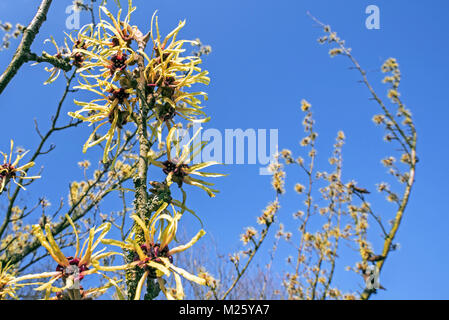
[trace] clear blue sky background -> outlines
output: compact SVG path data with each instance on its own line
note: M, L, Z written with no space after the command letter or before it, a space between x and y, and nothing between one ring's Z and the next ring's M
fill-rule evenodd
M385 98L385 88L380 83L379 66L389 57L397 57L403 76L400 91L405 102L413 113L419 137L419 163L413 195L396 240L402 248L391 254L382 273L381 282L388 289L373 298L392 299L447 299L449 260L448 170L449 106L448 100L449 76L447 27L449 2L440 0L430 1L273 1L135 0L137 7L134 23L148 27L153 10L159 9L160 24L164 34L172 29L180 19L188 19L181 36L188 39L198 38L213 47L213 53L205 59L205 66L210 72L212 81L208 89L207 111L213 118L205 127L216 128L223 132L227 128L279 129L279 149L291 148L295 155L303 155L298 143L302 135L300 101L303 97L312 103L319 134L318 148L322 170L330 170L327 163L337 131L344 130L348 141L344 149L344 179L353 179L374 192L376 183L387 179L386 169L380 165L380 159L391 153L382 140L383 132L372 123L371 117L379 111L354 71L348 70L349 62L341 57L329 59L327 47L321 47L316 40L323 33L306 14L307 10L339 32L365 69L378 92ZM214 199L210 199L201 191L193 190L188 204L201 215L207 230L217 241L222 252L227 253L239 248L238 238L244 227L255 224L255 218L273 197L269 176L259 176L259 165L229 165L220 169L230 175L217 181L221 193ZM39 141L34 129L34 117L44 129L49 123L48 116L55 108L64 84L63 78L50 86L42 86L47 76L42 66L25 65L0 97L0 109L2 113L0 150L8 150L10 137L27 149L35 148ZM58 147L37 166L45 166L43 177L27 192L30 202L45 194L55 207L61 197L66 197L68 182L83 177L76 163L87 158L94 162L98 154L93 151L83 156L82 145L90 132L85 125L54 136L50 141ZM33 48L35 52L51 49L42 45L45 36L52 34L62 44L68 0L59 0L55 2ZM23 0L1 0L0 5L0 20L27 24L32 17L39 1ZM287 194L281 200L281 218L294 233L296 228L289 223L291 214L302 207L302 199L293 192L293 183L305 181L305 176L298 170L288 170ZM365 29L365 8L372 3L380 7L381 30ZM358 277L342 271L337 274L336 282L349 289L361 283ZM285 269L282 257L290 254L289 246L282 246L275 270L280 273ZM1 72L10 60L17 41L11 50L0 52ZM377 208L389 219L392 206L379 204ZM75 109L71 96L64 107L64 113ZM374 194L369 201L377 204L384 200ZM341 270L351 262L343 260L336 266ZM272 246L269 241L263 248L267 252ZM267 255L257 257L262 264ZM85 14L82 21L89 22Z

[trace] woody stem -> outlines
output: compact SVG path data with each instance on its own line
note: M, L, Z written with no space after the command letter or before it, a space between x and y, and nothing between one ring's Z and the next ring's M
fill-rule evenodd
M144 74L145 68L145 62L143 53L146 43L142 40L137 42L139 47L137 58L138 72L137 79L137 90L139 101L139 111L137 119L139 150L139 157L137 167L137 175L134 179L135 191L135 199L134 201L136 213L144 222L150 213L148 202L147 183L148 159L148 153L151 147L151 143L148 138L147 122L148 114L154 102L147 103L146 96L146 82ZM143 274L143 270L137 267L126 272L126 281L128 289L128 299L134 299L138 282ZM145 296L145 299L153 299L158 295L160 290L157 284L152 281L147 281L147 292L152 292L155 294ZM143 243L143 234L136 230L136 240L138 244ZM133 256L133 252L127 252L127 262L131 262ZM136 224L132 227L136 229Z

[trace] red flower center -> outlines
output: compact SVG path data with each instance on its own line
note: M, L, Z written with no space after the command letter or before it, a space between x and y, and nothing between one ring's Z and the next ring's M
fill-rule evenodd
M123 104L124 100L129 98L130 94L126 92L127 91L123 88L115 89L110 88L109 93L111 93L108 98L110 101L114 101L116 98L120 104Z
M173 181L177 183L179 187L182 187L183 182L184 178L188 175L187 169L189 168L189 165L182 163L178 163L178 160L175 158L170 161L171 160L167 160L162 163L163 167L163 172L168 175L169 173L173 173L172 178Z
M16 171L15 167L10 164L11 163L6 163L0 166L0 181L5 178L8 179L16 177Z
M168 246L163 247L165 248L160 248L160 243L155 243L157 244L151 245L142 244L141 247L142 250L145 254L147 256L146 261L153 261L159 263L163 261L159 258L163 257L168 258L171 264L173 262L173 258L172 256L168 254L169 250ZM135 257L135 261L139 261L139 257Z
M169 103L165 103L160 109L158 113L159 118L164 121L168 121L172 119L173 119L176 114L175 111L176 111L174 107L172 107Z
M111 57L110 61L111 61L110 65L108 66L109 70L110 68L111 74L113 74L117 71L123 71L126 67L127 54L125 53L119 52Z
M83 62L84 62L85 58L83 53L78 52L73 55L73 65L77 67L81 67Z

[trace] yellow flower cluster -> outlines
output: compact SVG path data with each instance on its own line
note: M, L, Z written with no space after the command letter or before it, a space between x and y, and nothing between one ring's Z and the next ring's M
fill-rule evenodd
M190 248L206 234L202 228L187 244L172 247L181 218L185 211L196 214L185 206L186 196L183 186L187 184L201 188L212 198L218 192L210 182L195 177L207 178L224 176L223 174L204 172L203 169L219 163L213 162L192 163L197 154L205 147L206 142L194 142L199 132L195 133L187 144L181 145L181 124L174 121L186 121L188 127L195 123L202 123L210 120L203 110L202 101L207 99L206 92L189 90L199 84L209 85L208 72L201 69L201 54L186 55L185 44L199 45L196 41L177 39L186 21L181 21L167 36L161 37L157 14L152 15L150 32L144 35L137 26L131 24L131 15L136 9L129 0L127 14L123 16L121 8L115 17L105 6L100 5L100 21L95 26L91 24L83 27L74 35L68 35L64 48L59 48L52 37L51 41L58 51L53 59L61 59L75 67L79 84L75 89L80 89L93 97L86 101L73 100L78 109L68 112L69 116L93 127L82 149L84 153L90 148L103 144L102 162L107 173L99 170L94 171L94 180L71 183L67 203L77 209L88 206L97 196L96 190L108 185L106 181L119 181L134 178L135 190L115 185L105 193L116 189L136 192L135 211L131 216L134 225L129 233L122 232L123 241L104 239L114 221L106 222L97 228L90 228L84 245L80 247L80 232L72 219L82 221L75 210L65 221L72 226L76 244L73 256L63 254L62 241L55 236L55 225L44 221L30 230L57 264L56 271L16 278L13 282L19 284L34 279L50 279L46 282L28 283L23 285L40 285L36 290L44 291L46 298L67 299L84 299L91 295L102 293L111 286L116 288L117 297L121 299L125 297L119 283L102 272L109 272L137 270L143 272L137 283L134 299L139 299L148 279L157 279L158 286L168 299L181 299L185 296L180 276L202 285L216 286L216 281L206 273L196 276L173 264L173 255ZM17 177L33 179L38 177L25 177L27 169L33 166L33 161L19 168L16 163L26 154L22 154L13 162L4 155L5 163L0 169L1 192L7 183ZM93 290L69 290L74 283L91 274L99 274L108 280L107 285ZM117 252L93 251L101 244L120 247L126 254L133 255L131 263L125 258L125 264L116 266L102 260L124 254ZM149 164L161 168L166 176L163 182L150 182L152 188L148 190L145 178L140 186L137 181L142 175L146 177ZM277 167L273 184L279 193L283 193L282 170ZM174 184L178 186L182 194L182 202L172 198L170 187ZM136 126L137 139L140 150L139 156L132 153L137 144L127 127ZM51 74L46 84L56 80L62 70L55 67L48 70ZM85 159L77 164L86 173L92 164ZM176 288L168 288L166 280L173 275ZM124 150L132 154L119 160L118 155ZM247 233L249 238L255 237L256 231L248 228ZM268 211L264 223L269 224L273 217ZM56 288L55 283L61 279L65 286ZM158 142L160 147L158 153L151 148ZM75 267L78 276L73 278L70 272ZM107 221L109 216L101 213L100 218ZM140 193L146 193L146 199L138 198ZM165 127L167 131L166 139L162 139ZM204 53L211 51L205 46ZM166 156L165 162L158 160ZM173 210L168 210L169 204Z
M130 2L127 16L121 21L121 9L116 17L107 9L101 5L101 10L110 20L101 19L95 30L83 28L79 31L77 39L70 38L74 44L73 55L77 57L78 71L84 81L77 88L92 92L100 97L89 102L74 101L83 108L68 115L93 125L97 125L83 147L83 152L105 140L106 144L102 162L108 162L108 153L120 146L120 132L126 124L135 121L135 106L138 100L147 104L152 110L149 121L154 118L158 122L151 128L161 141L162 125L166 123L169 129L175 124L173 119L176 115L191 122L205 122L209 119L202 110L200 97L208 98L205 92L188 92L184 90L197 83L208 84L210 80L207 76L208 72L200 69L201 58L193 56L182 56L184 43L196 43L186 40L177 40L178 33L185 26L185 20L162 40L160 35L157 16L153 14L150 36L153 45L152 52L149 56L143 50L134 48L134 43L139 47L150 40L148 36L144 37L136 27L129 25L131 14L135 9ZM144 79L136 79L133 72L137 64L137 55L143 55L145 59ZM97 135L98 130L105 125L109 125L107 132L101 136ZM138 81L145 81L145 89L138 88ZM112 143L117 132L117 142Z
M9 156L6 154L0 151L0 154L3 156L4 160L3 164L0 165L0 194L1 194L10 180L14 181L17 185L23 189L26 189L15 179L21 179L19 180L28 179L36 179L41 177L39 176L27 176L27 170L35 165L34 161L21 166L18 166L19 161L29 152L27 151L19 154L13 162L12 158L14 143L11 139L10 146L10 152Z
M178 212L172 205L173 215L167 210L168 204L164 203L151 218L146 222L136 215L132 215L133 220L137 223L139 229L143 232L144 239L144 243L139 243L136 238L136 233L133 233L123 242L111 239L103 239L102 243L109 245L117 246L125 250L129 250L136 253L134 261L128 264L120 266L100 266L98 259L94 264L96 269L104 271L111 271L124 270L135 267L141 268L144 272L139 280L134 299L139 301L146 279L149 277L157 278L159 286L162 291L168 299L183 299L184 292L180 276L201 285L206 285L208 278L193 275L181 268L173 265L173 255L177 254L190 248L201 238L205 235L205 231L201 229L188 243L170 249L169 246L176 236L178 225L184 211ZM176 290L171 290L166 287L163 276L170 277L168 276L173 275L176 285Z
M16 287L13 282L15 278L15 273L10 264L3 265L1 261L0 263L0 300L4 300L8 298L16 298Z

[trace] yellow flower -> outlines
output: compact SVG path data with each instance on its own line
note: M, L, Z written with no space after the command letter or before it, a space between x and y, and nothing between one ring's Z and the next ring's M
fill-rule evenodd
M389 98L395 100L393 99L398 99L400 95L396 90L392 89L390 91L389 89L388 96Z
M122 76L128 65L134 64L135 58L135 54L130 45L135 36L137 28L129 25L130 15L136 9L132 7L131 1L129 1L128 13L123 21L120 19L122 10L120 9L116 18L110 13L106 7L100 5L100 21L97 25L97 29L91 37L85 34L79 34L79 40L88 45L76 47L73 51L75 55L80 55L89 59L81 64L78 72L86 76L95 77L101 77L106 79L112 76L112 80L116 81ZM101 68L101 75L92 75L91 71L96 68ZM101 12L105 13L113 24L101 18Z
M15 278L15 274L12 269L12 266L7 263L7 264L3 266L2 262L0 262L0 300L3 300L9 297L12 298L16 298L15 293L16 289L14 284L12 282Z
M175 239L179 221L183 214L176 211L172 205L173 215L166 209L168 204L164 203L146 223L141 218L136 215L131 216L143 233L144 241L141 245L134 238L133 234L128 238L126 243L120 241L109 239L102 240L102 243L121 247L122 249L134 251L135 255L135 261L129 264L118 266L100 266L98 260L94 262L94 266L98 269L104 271L113 271L122 270L138 266L145 271L138 283L136 291L135 300L139 300L141 295L142 290L147 277L156 277L162 292L166 295L167 299L182 299L184 296L183 288L180 275L188 280L202 285L206 285L206 280L197 276L191 274L183 269L173 265L173 255L186 250L193 246L199 239L205 235L205 231L201 230L186 244L169 249L168 245ZM175 295L166 288L163 276L169 277L172 273L174 277L176 285L176 293Z
M332 57L334 57L338 55L343 53L344 51L340 48L333 48L335 49L331 49L329 52L329 55Z
M97 252L93 253L95 249L100 243L111 227L111 223L105 223L97 228L91 228L88 236L80 250L80 245L79 236L74 223L68 215L65 216L72 227L76 238L76 250L74 256L65 256L57 243L53 237L49 223L45 225L45 235L40 225L34 225L31 232L37 237L41 244L48 252L53 259L58 264L55 272L47 272L36 274L27 275L17 278L13 282L15 283L27 280L36 279L51 278L45 283L26 283L22 285L28 285L41 284L36 290L40 291L45 290L48 298L51 292L61 292L73 285L74 281L81 281L86 275L98 273L97 269L91 267L95 261L115 254L116 253L103 253L104 249ZM63 288L56 288L52 286L58 279L62 279L65 285ZM94 242L95 234L100 234ZM69 275L74 273L75 277Z
M257 235L257 231L252 227L248 227L245 233L241 235L241 240L245 245Z
M185 43L195 44L195 41L185 40L176 40L178 33L185 26L185 21L180 22L178 26L162 40L159 32L158 21L158 17L154 13L151 24L151 37L153 44L153 54L151 58L146 56L148 62L145 72L146 81L149 93L153 95L156 111L152 118L155 117L159 124L166 123L170 128L173 123L172 118L177 115L191 122L207 122L209 119L201 109L201 100L196 97L201 96L207 100L207 94L203 92L196 92L190 93L183 90L186 86L188 88L197 83L208 85L210 81L207 71L202 71L198 65L202 62L200 58L195 56L190 56L184 57L180 55L186 50L182 48ZM156 33L153 32L153 25L155 25Z
M54 82L59 76L61 72L61 69L56 67L50 67L52 68L44 67L45 71L49 72L50 74L49 78L44 82L44 85L46 85ZM43 42L45 43L50 41L55 47L57 51L57 52L54 57L58 57L62 56L63 53L58 46L55 41L53 37L50 37L50 39L47 39ZM32 65L36 65L38 63L36 63Z
M376 115L373 117L373 121L376 125L380 125L380 124L384 123L385 119L385 116L380 114L381 115Z
M386 73L389 72L396 70L399 66L396 59L394 58L390 58L385 61L385 62L382 66L382 72Z
M80 167L81 168L87 169L89 168L91 164L89 160L83 160L85 161L78 162L78 164Z
M201 130L197 131L187 144L184 145L181 150L179 135L175 140L174 137L175 133L180 133L175 126L169 132L166 138L167 160L163 162L154 160L150 156L150 162L156 166L160 167L167 176L166 180L169 187L174 181L181 188L183 183L199 187L207 192L210 197L214 197L218 190L211 189L209 186L213 186L213 184L202 180L191 177L191 175L197 175L203 177L218 177L225 176L224 174L214 173L209 173L198 171L202 169L220 163L213 161L206 162L193 165L188 165L205 146L206 142L202 142L192 147L190 146L192 142ZM172 150L172 143L175 147L175 150Z
M297 183L295 186L295 191L300 194L304 192L305 188L302 184Z
M108 30L113 34L108 34L104 37L108 38L112 38L111 44L117 47L124 47L129 46L130 42L134 37L136 35L137 27L129 24L131 15L136 9L136 7L132 7L132 1L128 1L128 12L124 20L121 20L122 9L118 10L117 18L114 17L108 9L104 6L100 6L100 18L102 10L112 22L112 24L105 20L101 19L99 26L99 32L104 31L106 34Z
M84 107L76 112L67 113L72 117L87 122L91 125L95 123L100 122L89 137L83 147L84 154L88 149L106 140L106 145L104 149L103 158L105 164L108 160L108 154L115 148L119 149L121 136L121 129L130 119L135 101L132 97L134 93L134 89L130 88L120 88L113 84L105 81L99 81L94 85L90 84L85 77L86 83L79 86L77 88L85 89L97 94L101 97L88 102L75 101L75 104ZM98 129L109 122L110 127L104 135L95 140ZM117 131L117 143L112 146L112 141ZM81 113L87 113L86 117ZM98 86L100 90L94 89ZM104 101L101 105L98 103ZM109 92L109 95L104 94Z
M19 161L29 152L27 151L19 154L16 158L14 162L12 162L12 158L14 142L11 139L10 146L10 152L9 157L4 153L0 151L4 158L4 163L0 167L0 194L2 193L5 187L11 179L20 187L25 190L23 186L16 181L16 178L23 179L36 179L41 177L39 176L29 176L31 177L26 176L26 170L34 166L35 162L30 162L26 164L19 167L18 166Z
M303 99L301 102L301 110L304 112L309 111L310 107L311 109L311 105L310 103Z
M67 35L73 44L71 49L67 42L67 38L64 40L65 46L59 47L53 37L50 37L50 39L47 39L43 42L51 42L55 46L56 50L56 54L50 55L44 51L41 55L49 59L56 60L59 64L66 63L68 70L64 69L64 71L68 71L70 67L69 63L78 68L82 66L85 60L86 56L82 53L73 51L79 49L88 49L91 45L82 39L87 32L92 33L93 31L92 25L87 25L79 30L77 39L75 40L71 35ZM56 66L49 68L45 66L45 70L50 73L50 77L44 82L45 85L52 83L58 78L61 72L61 68Z

